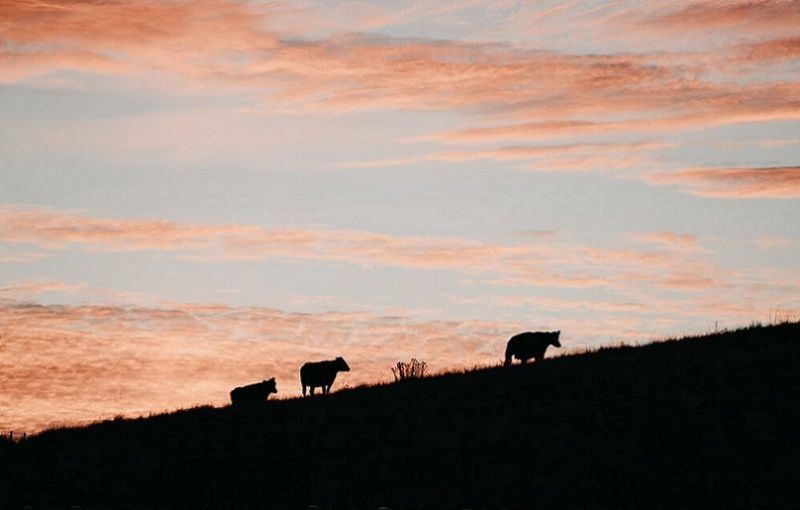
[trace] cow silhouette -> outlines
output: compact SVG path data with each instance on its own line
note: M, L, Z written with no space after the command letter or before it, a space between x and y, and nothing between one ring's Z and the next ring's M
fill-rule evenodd
M234 388L230 393L231 401L233 406L240 406L248 404L261 403L265 402L271 393L277 393L276 382L274 377L261 382Z
M545 352L548 346L561 347L559 341L560 331L552 332L527 332L516 335L510 338L507 344L504 367L512 364L512 357L519 359L523 365L531 358L538 362L544 359Z
M300 377L302 386L303 396L306 396L307 387L310 387L310 393L314 396L315 388L321 387L323 394L328 394L338 372L347 372L351 369L342 357L338 357L334 360L305 363L300 370Z

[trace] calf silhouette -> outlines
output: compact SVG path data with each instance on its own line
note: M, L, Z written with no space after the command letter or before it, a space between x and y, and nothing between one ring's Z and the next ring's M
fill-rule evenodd
M538 362L544 359L545 352L548 346L561 347L559 341L560 331L552 332L526 332L511 337L507 344L504 367L512 364L512 356L520 360L523 365L531 358Z
M313 396L316 387L322 388L323 394L328 394L338 372L342 371L345 372L350 371L349 366L342 357L338 357L334 360L316 362L309 362L304 364L300 370L300 377L302 386L303 396L305 396L307 387L310 387L310 392Z
M277 393L275 377L271 379L241 387L237 387L230 392L231 401L233 406L239 406L256 403L262 403L266 401L271 393Z

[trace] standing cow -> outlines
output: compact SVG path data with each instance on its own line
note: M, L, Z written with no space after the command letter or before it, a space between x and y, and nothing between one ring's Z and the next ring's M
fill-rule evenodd
M505 356L505 361L504 366L509 366L512 362L512 356L520 360L523 365L531 358L538 362L544 359L545 352L548 346L561 347L559 341L560 331L552 332L526 332L514 336L508 341Z
M240 406L244 404L261 403L265 402L271 393L277 393L275 377L268 380L264 380L261 382L240 387L237 387L230 392L231 401L233 406Z
M316 387L321 387L324 394L328 394L338 372L347 372L351 370L345 360L341 357L338 357L334 360L305 363L300 370L300 377L302 386L303 396L305 396L307 387L310 387L310 392L313 396Z

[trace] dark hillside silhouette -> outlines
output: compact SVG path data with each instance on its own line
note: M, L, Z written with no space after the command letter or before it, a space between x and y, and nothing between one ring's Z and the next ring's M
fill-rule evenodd
M202 407L149 418L102 422L85 428L51 430L14 444L0 443L0 508L64 509L77 504L83 509L303 509L315 504L324 510L376 509L382 505L396 510L426 509L645 508L791 508L800 496L800 405L800 324L794 323L741 330L638 347L609 348L581 355L556 357L546 363L478 370L342 391L321 398L280 400L237 412L229 408Z

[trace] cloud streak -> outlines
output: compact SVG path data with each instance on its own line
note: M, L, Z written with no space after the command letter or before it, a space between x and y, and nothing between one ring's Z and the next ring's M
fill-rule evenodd
M683 33L688 30L706 31L710 29L737 29L746 33L759 32L773 33L777 30L794 30L800 23L800 3L795 0L736 0L730 1L713 0L709 1L677 2L678 7L661 13L646 14L645 24L648 26Z
M410 165L426 161L433 162L460 163L487 160L503 162L514 161L530 161L521 168L544 171L573 171L607 169L627 169L653 162L646 154L675 145L667 142L640 141L624 143L578 143L554 145L526 146L508 146L477 150L442 151L415 158L372 160L338 163L332 166L339 168L360 169L389 167Z
M502 43L391 37L377 34L335 33L309 38L285 5L221 0L131 3L121 2L3 0L4 24L0 79L10 82L61 69L146 76L153 72L173 74L187 81L188 87L246 94L272 109L287 112L335 113L372 110L460 111L479 121L476 127L429 134L421 139L443 143L482 143L615 133L674 132L737 123L800 119L800 84L790 76L770 75L770 79L751 80L748 72L762 70L758 62L791 61L797 57L797 38L792 34L763 35L766 28L797 26L798 4L792 1L666 3L660 6L585 9L581 16L605 16L604 10L613 13L607 21L611 26L635 19L646 25L674 31L675 27L757 29L758 37L730 41L726 48L705 53L668 52L638 53L569 53ZM542 170L639 169L650 162L645 158L609 154L613 144L573 142L559 146L486 148L479 151L449 151L332 165L337 167L360 168L392 167L425 161L490 159L500 161L550 157L529 168ZM391 19L443 11L413 8L410 13L389 13ZM582 148L585 155L555 157Z
M675 184L685 187L689 193L703 197L743 199L758 198L785 199L791 199L800 197L800 167L794 166L782 167L720 168L698 168L669 173L660 173L650 178L652 182L663 184Z
M741 60L748 62L775 61L794 60L800 58L800 37L788 37L761 42L743 46L741 49Z
M134 72L147 69L170 71L194 80L274 93L279 100L318 110L347 110L407 108L425 110L460 110L553 116L619 113L623 111L664 113L681 104L697 106L714 96L741 94L745 100L750 91L725 88L698 78L704 69L693 68L676 56L623 54L582 55L518 48L503 44L393 38L386 36L351 34L308 40L292 38L292 27L278 29L282 11L277 5L263 6L231 0L204 0L200 2L149 2L145 4L77 2L66 4L25 0L6 0L3 5L7 20L3 37L19 50L5 50L6 61L47 58L55 68L71 69L79 53L86 57L78 69L87 70L94 62L102 73L111 70L111 61ZM552 119L553 127L576 120ZM56 63L57 55L64 55L63 63Z
M507 285L527 285L578 288L605 286L617 287L644 281L666 282L660 273L666 265L690 275L703 270L706 282L721 285L719 271L711 265L695 259L691 252L659 249L616 249L556 243L493 244L458 238L402 237L362 231L289 228L266 228L258 225L181 223L150 219L104 219L69 211L3 205L0 209L0 241L32 244L54 250L81 247L90 251L157 251L171 253L183 259L210 262L257 260L276 258L291 260L326 260L366 266L390 266L411 269L451 271L486 275L495 282Z
M56 280L37 280L33 281L14 281L4 285L0 285L0 298L9 297L19 298L21 296L33 297L39 294L56 292L63 293L74 293L82 291L86 288L86 284L70 284Z

